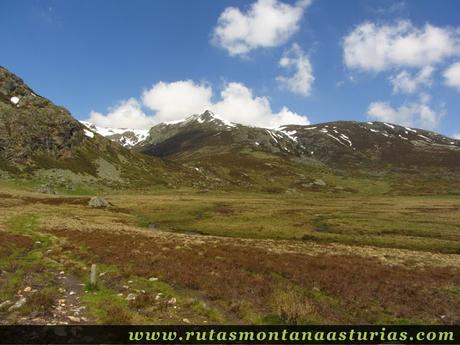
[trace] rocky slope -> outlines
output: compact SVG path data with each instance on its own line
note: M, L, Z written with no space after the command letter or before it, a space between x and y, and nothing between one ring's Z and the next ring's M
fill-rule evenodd
M138 129L124 128L115 128L96 126L95 124L85 121L79 121L90 130L120 144L125 147L130 148L143 142L148 136L149 130Z
M274 129L251 127L226 122L208 111L200 115L193 115L182 121L171 124L159 124L151 129L148 137L134 148L144 153L169 159L191 166L206 175L232 183L249 186L256 184L292 186L310 186L314 181L308 176L318 176L325 172L329 174L350 176L363 175L371 178L390 174L394 184L405 176L439 179L452 180L459 183L460 155L460 141L428 131L379 122L362 123L349 121L341 121L307 126L289 125Z
M5 69L0 67L0 175L32 174L49 179L65 179L77 183L83 180L98 183L102 181L115 185L126 184L146 185L157 184L177 186L186 184L201 188L253 188L272 191L301 190L360 190L372 187L380 191L411 190L434 193L460 193L460 141L428 131L378 122L365 123L342 121L307 126L289 125L274 129L257 128L229 122L207 111L173 123L161 123L146 131L97 127L92 124L75 120L67 110L38 95L19 78Z
M178 158L191 155L205 148L218 147L223 145L242 146L252 150L279 154L295 158L313 160L336 167L351 167L362 166L382 168L387 167L410 167L425 166L460 168L460 141L428 131L379 122L362 123L349 121L340 121L307 126L289 125L274 129L266 129L226 123L208 111L200 115L193 115L183 121L173 124L159 124L151 129L148 137L136 147L142 151L152 155Z
M89 182L99 183L104 182L111 184L169 184L177 176L177 180L181 179L181 168L153 157L148 157L126 149L102 136L74 119L66 109L55 105L50 101L34 92L19 77L0 66L0 175L12 176L32 174L46 179L67 181L72 183Z

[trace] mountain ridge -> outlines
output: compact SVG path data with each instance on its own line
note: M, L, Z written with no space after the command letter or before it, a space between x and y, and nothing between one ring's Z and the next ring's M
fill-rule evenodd
M20 78L0 67L0 174L37 174L45 179L69 179L77 182L106 183L113 185L134 184L138 186L160 185L175 187L188 185L199 189L218 188L230 189L247 188L271 191L306 190L336 191L341 190L364 190L363 181L385 184L385 190L426 190L447 193L460 189L460 141L429 131L380 122L339 121L310 125L286 125L273 129L249 126L230 122L209 111L189 116L183 120L158 124L147 130L105 128L75 120L67 110L36 94Z
M155 157L149 157L123 147L89 129L74 118L67 109L56 105L47 99L36 94L21 78L0 66L0 176L29 176L70 186L85 183L85 184L118 186L127 185L163 185L174 184L182 179L183 174L188 174L187 170L171 162L166 162Z

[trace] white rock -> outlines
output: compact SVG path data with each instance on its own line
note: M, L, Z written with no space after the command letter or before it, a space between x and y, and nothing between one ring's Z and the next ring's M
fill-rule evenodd
M136 299L136 295L132 293L130 293L126 298L127 301L132 301Z
M8 310L10 312L17 309L21 308L27 301L28 300L24 297L23 297L19 299L15 304L11 306Z
M18 104L20 99L18 97L14 96L10 98L11 103L12 103L16 105Z
M68 315L68 319L72 322L79 323L81 321L79 317L69 316Z
M158 281L158 278L154 277L151 277L150 279L149 277L149 281L153 282Z
M11 306L9 305L13 304L13 302L9 300L7 300L1 303L0 304L0 310L1 310L6 307Z

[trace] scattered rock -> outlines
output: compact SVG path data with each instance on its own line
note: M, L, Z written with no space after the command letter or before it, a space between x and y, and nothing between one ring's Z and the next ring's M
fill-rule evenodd
M68 316L68 318L71 322L78 323L82 320L78 317L70 316Z
M126 298L127 301L134 301L136 299L136 295L132 293L130 293Z
M159 227L158 226L158 225L153 223L149 223L151 224L148 224L148 229L152 229L153 230Z
M32 288L30 287L26 287L26 289L25 287L23 291L26 292L31 292L32 290Z
M186 318L185 317L182 321L187 324L190 324L190 320Z
M175 305L177 301L176 298L172 297L174 298L169 299L167 303L171 305Z
M326 186L326 182L321 179L317 179L312 183L319 186Z
M16 303L10 307L9 307L8 311L10 312L17 309L21 308L27 301L28 300L24 297L21 297Z
M103 198L101 197L92 197L89 202L88 204L90 207L97 208L106 208L110 206L109 202Z
M159 279L155 277L151 277L150 279L149 277L149 281L154 282L159 280Z
M2 310L2 309L10 306L14 303L12 301L8 300L5 301L1 303L0 304L0 310Z
M58 302L59 305L64 306L66 301L65 299L59 299Z
M39 188L39 192L47 194L56 194L56 192L53 185L50 183L48 183L43 185Z

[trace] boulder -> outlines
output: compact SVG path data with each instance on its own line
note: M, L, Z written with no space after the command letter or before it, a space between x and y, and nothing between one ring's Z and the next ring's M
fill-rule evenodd
M134 301L136 299L136 295L132 293L130 293L126 298L127 301Z
M326 186L326 182L321 179L317 179L312 183L319 186Z
M13 303L12 301L8 300L5 301L1 303L0 304L0 310L1 310L12 305Z
M42 185L39 190L39 192L47 194L56 194L56 192L53 185L49 183Z
M106 208L110 206L109 202L103 198L101 197L92 197L89 202L88 204L90 207L97 208Z
M19 309L27 302L27 299L25 297L21 297L15 304L10 307L9 307L8 311L10 312L14 310Z

